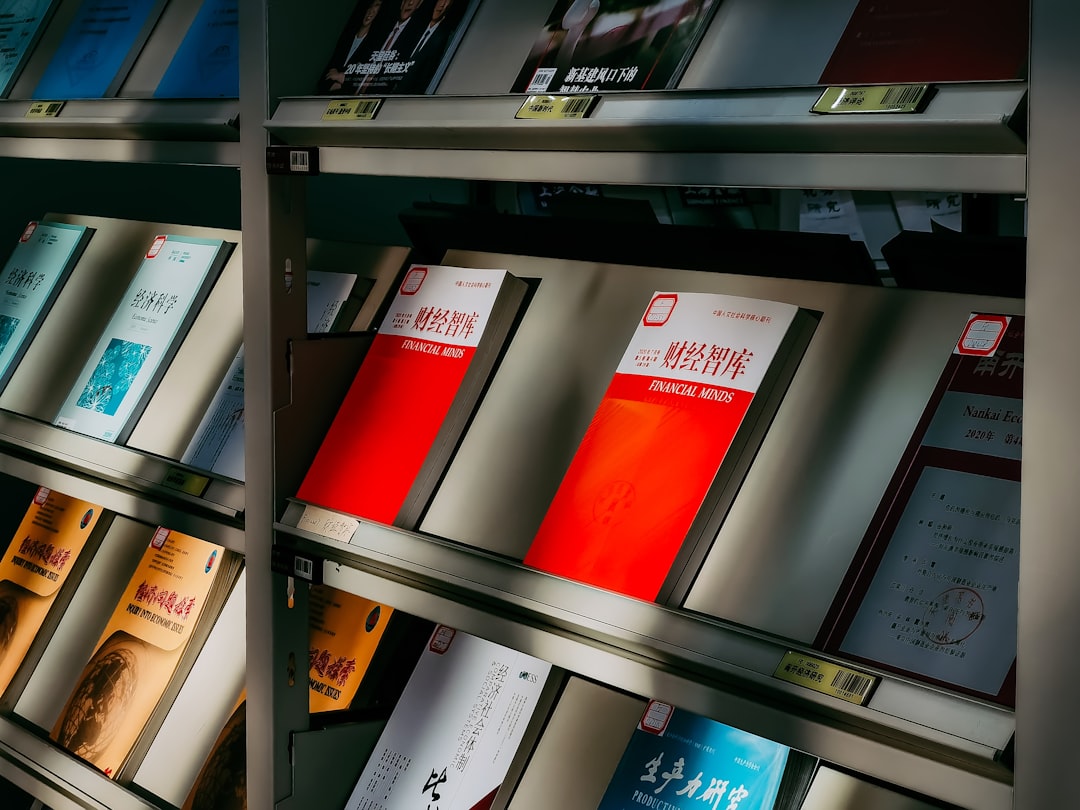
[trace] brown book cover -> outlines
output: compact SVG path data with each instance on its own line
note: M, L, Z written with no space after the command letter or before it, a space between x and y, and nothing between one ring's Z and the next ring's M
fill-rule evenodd
M181 810L245 810L247 797L246 780L246 691L241 696L235 709L222 729L187 798Z

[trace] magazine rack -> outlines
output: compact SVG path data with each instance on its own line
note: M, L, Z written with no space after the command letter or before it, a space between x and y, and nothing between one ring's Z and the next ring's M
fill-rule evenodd
M551 2L481 3L434 97L387 97L373 121L324 122L329 98L312 96L313 81L354 2L330 0L315 14L297 0L247 5L240 16L240 99L156 100L147 96L198 2L173 0L177 10L119 99L71 101L56 119L27 118L31 100L15 91L0 102L0 164L18 196L0 215L0 226L14 239L28 217L61 211L242 230L248 481L210 507L158 484L169 463L118 447L98 456L77 439L11 413L0 414L0 471L97 502L134 519L212 537L247 557L248 757L249 807L297 806L318 782L316 763L337 747L307 716L304 668L307 626L302 573L545 658L568 670L637 695L677 694L685 707L806 751L846 771L965 808L1061 806L1073 793L1070 756L1080 705L1070 674L1076 657L1061 629L1080 601L1072 582L1080 554L1067 539L1077 520L1074 484L1080 445L1070 406L1080 387L1073 355L1078 339L1074 182L1076 114L1064 103L1080 70L1071 36L1079 12L1045 0L1032 0L1031 62L1027 80L942 85L923 114L842 118L811 113L819 71L853 7L851 0L816 4L812 12L775 0L724 0L677 90L603 95L590 117L575 122L515 119L524 97L506 93ZM762 618L751 623L629 600L527 570L511 556L461 544L432 533L362 523L348 545L297 530L288 509L312 436L283 435L287 426L326 419L335 395L311 385L327 374L338 391L357 360L355 345L306 340L301 286L308 237L407 242L396 211L430 198L513 212L518 187L537 182L592 183L648 194L679 186L742 187L781 197L792 189L835 189L868 192L940 189L1026 202L1027 276L1025 299L992 299L1023 307L1029 330L1016 713L899 678L886 678L871 706L847 704L772 678L777 654L810 649ZM0 718L0 776L52 808L152 808L161 800L106 779L7 714ZM810 443L793 475L766 449L749 482L741 525L813 563L818 538L796 545L768 491L768 478L789 498L814 499L821 483L839 487L834 467L817 473ZM955 333L950 317L969 308L965 295L850 285L886 302L878 312L896 312L911 332ZM848 390L834 386L802 401L825 414L838 396L882 396L907 368L901 352L882 365L864 365ZM746 604L772 603L776 616L798 616L800 592L781 576L795 559L778 562L776 579L754 581ZM459 262L517 256L523 269L551 267L542 250L445 241ZM317 155L317 169L291 175L267 174L267 146ZM847 496L852 509L872 510L882 490L870 480ZM832 287L839 300L851 279L770 281ZM443 498L469 483L460 469L449 477ZM868 319L849 325L865 342L878 322ZM609 255L598 238L591 263ZM752 524L754 512L770 517L764 528Z

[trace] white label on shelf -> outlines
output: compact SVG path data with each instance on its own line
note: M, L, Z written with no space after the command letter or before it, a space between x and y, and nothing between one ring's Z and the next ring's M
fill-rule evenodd
M341 542L348 543L359 526L358 520L336 512L312 505L306 505L297 523L297 528L312 532L326 538Z

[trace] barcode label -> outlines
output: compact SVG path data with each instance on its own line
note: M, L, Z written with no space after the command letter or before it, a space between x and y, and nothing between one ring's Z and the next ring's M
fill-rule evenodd
M556 74L556 68L538 68L534 74L530 83L526 89L527 93L545 92L550 85Z
M832 680L831 685L834 689L862 698L868 693L873 684L873 678L852 672L841 670L835 674Z
M36 118L57 117L64 106L66 102L62 101L52 101L48 102L35 102L26 110L25 117L30 118Z
M883 95L880 103L883 108L890 109L901 109L918 103L921 96L925 89L924 85L914 85L910 86L904 86L890 87Z
M382 98L368 98L366 99L348 99L331 101L322 115L322 121L344 121L371 120L379 109L383 100Z
M319 158L318 149L314 147L268 146L266 150L266 167L269 174L285 175L300 174L311 176L319 175Z
M825 89L811 108L811 112L824 114L833 113L851 114L864 113L913 113L918 112L922 103L929 97L930 87L924 84L881 85L850 87L830 87Z
M313 580L314 565L313 561L305 558L297 557L294 560L294 575L307 580Z
M566 117L577 117L584 116L588 110L592 101L592 97L570 98L565 104L563 108L563 112Z
M355 113L355 118L372 118L378 109L381 103L382 99L361 100L356 106Z
M527 97L514 117L521 119L561 120L576 119L581 119L586 117L599 97L594 95L555 96L549 95L534 95Z
M828 661L793 651L788 651L773 673L775 677L857 705L865 705L877 681L875 676L864 674Z

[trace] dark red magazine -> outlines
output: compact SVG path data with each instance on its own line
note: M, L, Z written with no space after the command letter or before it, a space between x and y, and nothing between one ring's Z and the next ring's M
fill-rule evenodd
M1024 317L973 313L948 360L819 633L816 646L840 656L1009 706L1014 704L1020 507Z
M1029 1L1023 0L860 0L819 79L821 85L998 81L1026 78L1029 32Z

